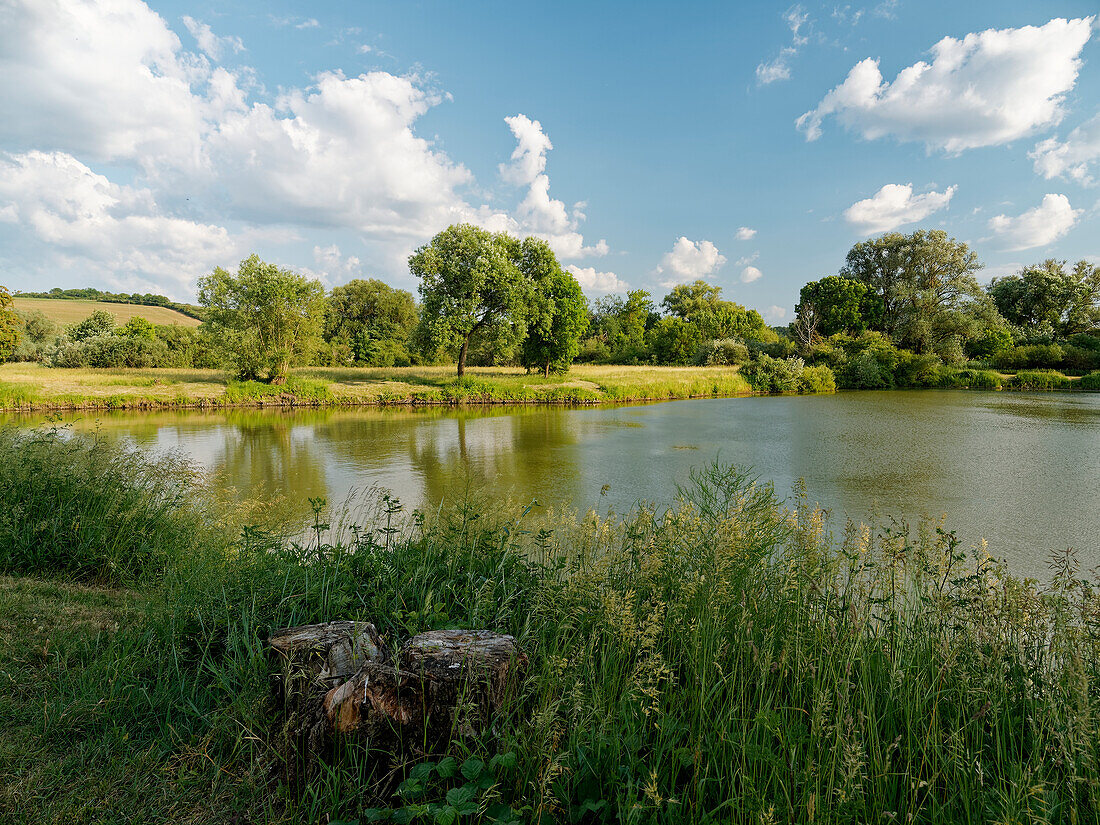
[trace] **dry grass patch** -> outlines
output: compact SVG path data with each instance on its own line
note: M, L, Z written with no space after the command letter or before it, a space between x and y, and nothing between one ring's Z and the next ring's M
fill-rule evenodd
M108 311L120 325L135 317L142 317L154 324L167 325L176 324L187 327L197 327L201 321L165 307L63 299L23 298L15 295L14 300L15 309L22 311L39 311L58 324L69 325L83 320L98 310Z

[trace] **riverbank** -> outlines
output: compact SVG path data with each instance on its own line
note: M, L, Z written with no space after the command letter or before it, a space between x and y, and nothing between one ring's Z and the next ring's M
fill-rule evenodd
M49 368L34 364L0 364L0 410L19 411L97 409L160 409L282 406L512 404L591 404L710 397L729 397L751 394L752 388L734 367L575 366L568 374L548 377L526 373L520 368L470 368L463 380L456 379L453 367L361 368L301 368L294 371L285 386L231 380L224 372L209 370L151 369L77 369Z
M286 384L278 386L234 380L222 371L185 369L82 369L48 368L37 364L13 363L0 365L0 411L42 411L156 409L207 409L241 407L303 407L377 405L541 404L575 405L752 395L755 390L736 367L687 367L575 365L568 374L545 377L509 367L470 368L462 380L455 378L453 367L359 368L301 368L294 370ZM948 388L1051 390L1100 389L1100 373L1078 379L1044 371L1022 371L1016 375L974 370L945 371Z
M0 712L0 819L11 823L435 821L495 821L680 823L813 821L826 823L1003 821L1092 822L1100 812L1100 745L1093 733L1100 704L1100 641L1094 626L1100 598L1066 554L1055 558L1050 587L1016 579L982 551L967 552L944 530L833 525L803 498L784 506L769 488L730 468L712 464L696 472L668 513L643 508L623 517L537 516L527 508L471 499L412 519L379 500L348 544L330 544L324 503L317 507L315 537L304 547L283 543L209 498L203 480L177 458L150 458L98 440L0 432ZM279 731L270 714L264 640L273 628L339 618L373 621L391 646L430 628L481 627L512 634L532 661L517 700L483 739L454 739L448 750L468 771L434 769L442 754L409 758L378 774L367 748L351 747L295 790L279 783Z

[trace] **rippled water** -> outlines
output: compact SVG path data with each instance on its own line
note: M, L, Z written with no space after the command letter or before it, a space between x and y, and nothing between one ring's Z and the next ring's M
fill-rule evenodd
M1087 567L1100 565L1100 395L895 391L812 396L694 400L628 407L392 410L388 409L135 413L70 416L77 430L98 426L108 437L126 438L147 449L180 449L216 472L220 483L247 495L282 493L305 521L310 495L341 502L351 488L387 487L408 506L435 506L441 499L460 497L465 489L578 508L626 509L638 500L669 501L692 467L715 460L751 466L785 496L802 477L810 497L836 513L866 520L871 514L908 519L947 514L947 525L969 544L982 538L1019 573L1043 577L1049 552L1071 545ZM35 416L6 419L36 424Z

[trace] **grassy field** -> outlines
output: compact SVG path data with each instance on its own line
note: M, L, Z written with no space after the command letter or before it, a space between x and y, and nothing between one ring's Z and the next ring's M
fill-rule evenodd
M177 324L187 327L197 327L201 321L165 307L78 300L25 298L14 296L15 309L23 311L39 311L58 324L67 325L81 321L97 310L104 310L112 314L119 325L123 324L134 317L142 317L154 324L163 325Z
M306 368L295 370L286 386L234 381L220 371L159 369L133 370L53 369L34 364L0 364L0 409L105 409L269 405L515 403L592 403L744 395L752 390L734 367L679 367L575 366L568 374L547 378L515 368L471 368L463 380L456 380L453 367L367 368Z
M0 820L6 823L225 823L440 822L637 823L1096 823L1100 817L1100 592L1080 575L1071 552L1053 556L1048 585L1015 579L981 547L966 552L940 524L838 525L800 494L788 504L744 472L717 464L700 468L668 507L578 517L470 498L407 519L380 503L361 513L352 545L331 545L323 523L335 515L319 507L317 537L305 547L281 542L209 499L203 478L177 457L151 458L99 440L0 428ZM512 634L531 660L517 698L481 738L459 734L445 746L462 771L434 769L443 753L409 753L381 768L367 742L351 743L293 788L282 782L280 728L271 711L265 641L271 629L333 619L370 620L392 646L428 628L486 628Z

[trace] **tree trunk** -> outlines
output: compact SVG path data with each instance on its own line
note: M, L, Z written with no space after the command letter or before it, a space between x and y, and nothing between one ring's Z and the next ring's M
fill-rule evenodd
M465 368L470 336L468 334L464 340L460 351L457 366L457 374L459 378L463 377L465 373Z
M278 631L270 637L271 657L279 672L272 677L276 712L283 715L281 735L283 754L292 783L319 760L329 760L339 744L366 743L372 754L390 755L436 753L445 751L452 739L479 736L489 731L496 714L506 705L528 660L517 650L513 637L482 630L467 631L455 630L433 631L413 637L391 658L372 624L354 622L337 622Z
M550 367L550 363L548 360L545 365L544 373L544 377L548 378L549 377Z

